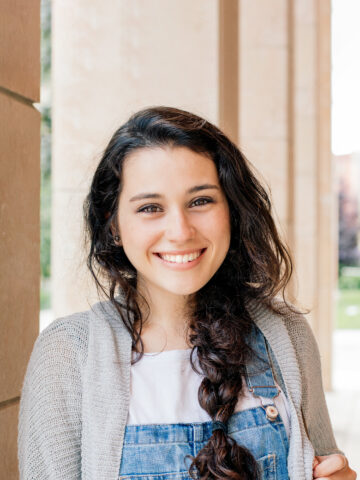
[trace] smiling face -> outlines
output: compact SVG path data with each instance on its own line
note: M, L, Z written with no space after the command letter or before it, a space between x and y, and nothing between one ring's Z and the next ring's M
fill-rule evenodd
M205 285L220 267L228 251L230 243L230 223L228 203L220 185L215 165L211 159L204 155L196 153L185 147L163 148L141 148L129 155L124 162L122 177L122 190L119 197L118 226L122 244L126 255L138 273L138 286L144 286L151 295L160 291L180 295L188 295L197 291Z

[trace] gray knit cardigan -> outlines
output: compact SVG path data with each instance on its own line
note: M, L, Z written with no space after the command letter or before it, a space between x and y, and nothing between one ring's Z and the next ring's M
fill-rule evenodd
M131 338L111 302L98 302L89 310L55 320L41 332L36 341L30 358L22 388L18 428L18 455L20 476L21 480L58 480L62 479L105 480L118 480L124 433L128 411L130 390ZM306 319L301 315L287 312L285 317L273 314L268 308L252 301L248 305L250 314L267 339L273 358L277 380L284 389L289 401L291 416L291 427L288 466L290 480L312 480L312 463L314 454L342 453L337 447L333 434L323 391L318 347Z

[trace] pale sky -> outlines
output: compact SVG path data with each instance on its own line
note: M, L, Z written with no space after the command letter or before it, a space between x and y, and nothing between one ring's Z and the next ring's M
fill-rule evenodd
M332 152L337 155L360 151L360 0L332 0Z

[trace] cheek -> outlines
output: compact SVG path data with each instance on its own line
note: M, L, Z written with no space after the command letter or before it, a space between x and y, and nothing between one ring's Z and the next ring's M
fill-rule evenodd
M227 209L224 208L218 211L213 215L207 219L206 223L204 224L204 228L208 231L210 235L217 239L228 240L230 237L230 231L231 231L229 214Z
M134 256L141 256L157 241L158 233L158 229L156 229L154 223L150 222L142 222L131 216L127 218L123 217L120 227L120 233L123 243L125 253Z

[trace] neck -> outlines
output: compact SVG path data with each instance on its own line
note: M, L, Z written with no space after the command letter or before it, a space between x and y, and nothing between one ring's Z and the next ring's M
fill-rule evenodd
M149 287L145 288L138 284L138 290L148 303L149 309L139 296L139 304L143 319L143 326L141 335L144 345L144 351L147 352L178 349L185 349L190 347L188 340L188 330L191 296L187 295L177 295L170 292Z

